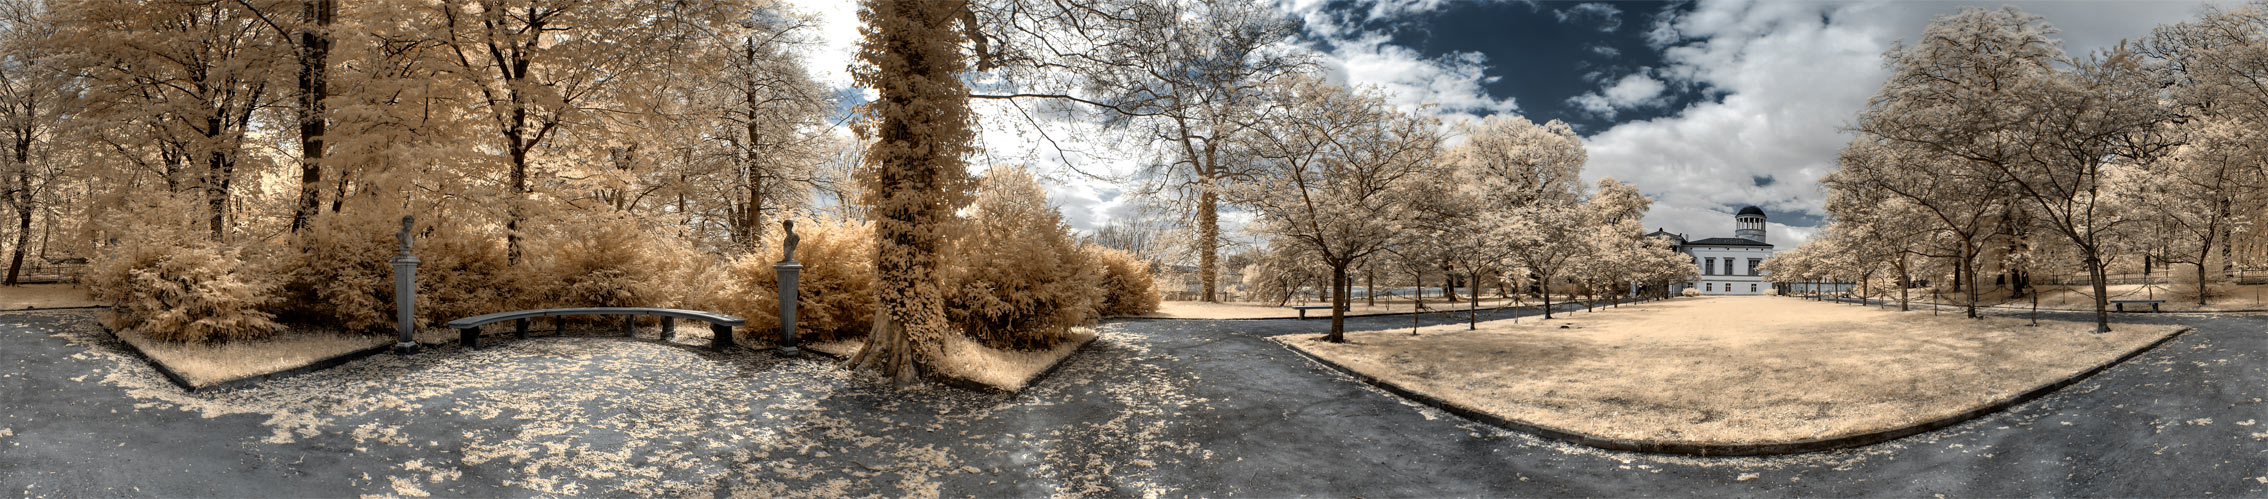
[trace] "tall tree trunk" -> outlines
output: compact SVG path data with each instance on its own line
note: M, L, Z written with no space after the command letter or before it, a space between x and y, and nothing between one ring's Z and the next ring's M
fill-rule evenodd
M2097 326L2096 333L2106 333L2112 331L2108 325L2108 311L2107 278L2103 263L2096 251L2091 249L2083 249L2085 264L2090 275L2092 287L2094 291L2095 311Z
M1477 270L1469 273L1468 293L1470 302L1470 307L1468 313L1468 330L1477 330L1477 314L1479 290L1479 274Z
M510 164L509 181L509 189L506 202L506 245L508 265L517 265L522 255L522 239L521 228L524 216L522 206L528 198L527 149L521 138L519 127L515 126L507 131Z
M1344 307L1347 303L1344 294L1342 293L1334 297L1332 303L1332 322L1330 331L1325 340L1334 343L1345 343L1344 326L1345 312ZM1349 281L1346 263L1333 263L1332 268L1332 287L1337 288L1346 286Z
M232 174L232 169L225 152L213 151L208 156L208 170L205 181L206 185L205 192L208 206L210 237L212 241L219 242L225 240L227 205Z
M17 179L11 191L9 200L19 215L17 238L5 280L4 285L13 286L19 284L19 278L29 242L29 234L36 207L36 200L33 195L31 172L28 163L28 154L32 138L29 129L19 129L13 145L13 156Z
M1552 303L1552 295L1549 283L1548 278L1543 278L1538 280L1538 288L1542 297L1543 303L1544 319L1552 319L1554 311Z
M305 228L319 207L322 181L322 162L325 155L325 138L327 131L326 107L323 101L327 96L327 66L331 42L329 30L335 13L334 0L306 0L303 5L302 20L299 36L299 127L302 153L299 197L290 226L292 233Z
M1199 226L1199 278L1202 289L1201 301L1211 303L1219 302L1217 282L1218 278L1219 250L1218 194L1212 190L1212 178L1201 179L1197 218Z
M2208 280L2205 273L2206 269L2205 256L2201 256L2196 265L2198 275L2197 282L2197 305L2201 308L2207 305Z

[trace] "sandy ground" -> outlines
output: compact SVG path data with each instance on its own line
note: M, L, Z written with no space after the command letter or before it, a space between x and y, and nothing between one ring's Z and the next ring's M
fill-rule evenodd
M74 307L87 307L100 305L91 298L85 288L74 284L59 284L28 284L16 286L0 286L0 310L40 309Z
M1234 302L1209 303L1194 301L1162 301L1157 311L1139 317L1175 319L1274 319L1299 317L1299 312L1289 307L1296 305L1308 305L1325 306L1328 302L1288 302L1283 307L1270 303ZM1407 300L1379 300L1377 306L1369 306L1357 299L1346 315L1355 316L1394 314L1406 314L1412 312L1412 302ZM1425 310L1431 312L1468 310L1472 307L1469 299L1450 303L1439 300L1429 300L1424 303ZM1514 301L1503 299L1482 299L1479 303L1483 310L1514 305ZM1328 309L1307 310L1307 317L1328 319ZM1531 308L1540 306L1541 302L1530 299L1518 302L1518 305ZM1555 299L1555 306L1562 301Z
M959 336L948 337L945 346L946 354L953 362L941 367L941 374L975 382L1010 392L1017 392L1027 387L1032 380L1099 336L1093 328L1079 327L1072 330L1068 339L1048 350L1030 351L1010 351L991 349ZM803 344L804 348L844 358L854 355L863 345L863 340L843 340L830 342L815 342Z
M1935 420L2010 397L2099 365L2180 330L2181 326L2118 324L2112 334L2095 335L2088 324L2049 321L2033 328L2011 317L1975 320L1766 296L1683 299L1642 304L1548 321L1491 322L1472 332L1455 325L1424 328L1415 337L1407 332L1351 333L1347 344L1325 344L1310 333L1273 338L1368 374L1458 405L1541 426L1610 438L1700 444L1758 444L1844 436Z

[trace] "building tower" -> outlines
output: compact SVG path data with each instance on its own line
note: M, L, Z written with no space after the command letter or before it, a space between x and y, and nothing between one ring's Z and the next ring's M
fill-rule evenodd
M1762 243L1767 242L1765 229L1766 215L1760 208L1753 206L1747 206L1738 211L1736 215L1736 229L1735 233L1737 237Z

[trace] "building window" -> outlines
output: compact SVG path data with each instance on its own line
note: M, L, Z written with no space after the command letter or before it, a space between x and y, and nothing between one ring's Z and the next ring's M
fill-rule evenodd
M1760 266L1762 259L1758 258L1748 259L1749 271L1747 275L1755 276L1759 275L1757 271L1758 266Z
M1714 291L1713 287L1713 283L1705 283L1705 291L1709 291L1713 292Z
M1749 292L1754 293L1758 291L1758 285L1752 282L1749 287Z
M1704 275L1716 275L1716 266L1717 258L1713 257L1706 258L1707 263L1704 269Z

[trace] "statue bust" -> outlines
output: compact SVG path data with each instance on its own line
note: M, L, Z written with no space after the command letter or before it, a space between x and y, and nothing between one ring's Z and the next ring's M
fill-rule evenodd
M400 232L396 233L399 244L399 249L402 255L409 255L411 251L412 245L413 215L404 215L401 220L402 227Z
M783 243L783 257L781 262L794 262L794 256L798 243L799 238L793 229L793 220L782 220L784 232Z

